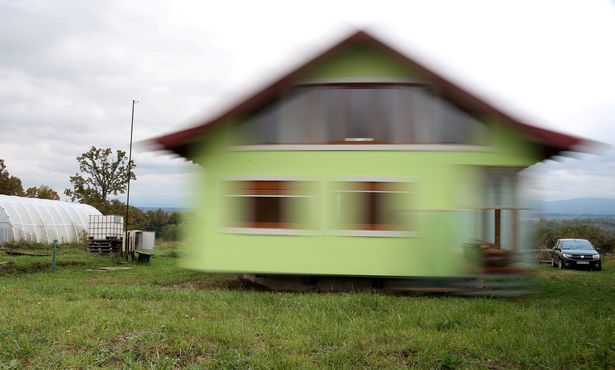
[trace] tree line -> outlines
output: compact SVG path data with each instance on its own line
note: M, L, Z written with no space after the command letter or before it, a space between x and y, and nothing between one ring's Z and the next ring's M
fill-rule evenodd
M6 168L4 160L0 158L0 194L5 195L19 196L33 198L56 200L60 200L59 194L50 187L45 185L30 187L24 190L21 180L17 177L10 174Z
M64 190L64 194L72 201L88 204L96 208L105 215L126 215L126 204L117 199L109 199L110 196L116 196L126 192L128 180L137 180L134 171L136 166L133 160L129 161L125 151L108 148L99 148L92 146L88 151L76 157L79 169L75 175L68 177L72 187ZM550 220L540 219L534 225L537 247L545 249L552 248L558 238L577 238L588 239L598 248L605 252L615 252L615 218L586 218L584 219L560 219ZM167 212L161 209L153 211L143 211L131 205L128 212L128 229L156 231L158 239L177 240L179 227L185 215L175 212ZM20 179L9 174L3 160L0 158L0 194L59 200L59 194L48 186L42 185L24 190Z
M133 160L129 161L125 151L119 150L114 151L110 148L99 148L92 146L88 151L76 157L79 169L75 175L69 177L71 187L64 190L64 194L72 201L91 205L105 215L119 215L126 216L126 204L118 199L110 199L110 197L126 193L128 179L137 180L134 171L136 166ZM144 211L131 205L128 210L128 230L140 230L155 231L158 239L169 240L178 240L178 230L183 217L179 212L168 212L163 209ZM21 179L10 174L6 169L5 161L0 158L0 194L45 199L60 200L59 194L49 186L45 185L23 189Z
M568 238L587 239L597 248L606 253L611 253L615 252L615 218L602 218L588 218L558 219L550 220L542 219L538 220L534 226L536 241L538 248L547 249L553 248L557 239L564 238Z

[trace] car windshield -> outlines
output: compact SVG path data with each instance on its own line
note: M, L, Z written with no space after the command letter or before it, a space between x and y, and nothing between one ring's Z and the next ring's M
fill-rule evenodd
M594 250L593 246L592 245L589 241L585 240L567 240L562 242L562 249L567 250Z

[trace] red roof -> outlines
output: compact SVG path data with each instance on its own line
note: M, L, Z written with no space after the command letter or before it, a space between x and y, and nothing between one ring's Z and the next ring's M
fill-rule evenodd
M161 149L170 150L184 157L188 156L190 145L213 128L231 119L257 110L275 99L279 91L291 86L305 71L342 49L354 45L366 45L377 49L408 66L412 70L417 71L424 79L437 86L442 94L473 111L488 115L498 119L532 138L542 147L545 158L555 155L563 151L575 150L582 146L588 146L593 143L588 140L573 136L537 127L516 119L419 63L410 57L402 54L366 32L358 31L291 72L285 75L258 92L214 118L202 122L191 128L150 139L147 142Z

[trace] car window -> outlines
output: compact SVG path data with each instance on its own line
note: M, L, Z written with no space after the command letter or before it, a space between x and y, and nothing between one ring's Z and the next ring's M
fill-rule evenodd
M562 248L564 250L594 250L593 246L589 241L585 240L566 240L561 242Z

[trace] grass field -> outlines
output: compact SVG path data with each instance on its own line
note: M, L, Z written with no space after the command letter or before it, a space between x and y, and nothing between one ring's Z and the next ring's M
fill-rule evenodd
M9 256L0 251L0 262L10 262L0 272L0 368L141 368L396 368L405 367L438 368L615 368L615 258L606 261L602 272L556 270L548 266L538 266L535 279L538 294L514 299L467 298L445 296L397 296L373 293L315 294L261 292L244 285L235 277L204 274L177 268L177 249L170 245L159 249L149 265L132 265L130 270L107 272L86 271L86 268L115 265L110 257L91 255L75 247L61 247L58 272L49 272L50 257Z

